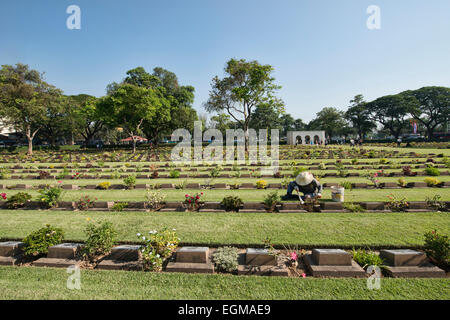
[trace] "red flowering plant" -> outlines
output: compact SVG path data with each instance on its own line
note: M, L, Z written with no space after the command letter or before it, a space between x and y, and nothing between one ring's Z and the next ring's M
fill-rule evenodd
M3 200L7 200L7 196L6 193L0 193L0 196Z
M365 175L364 173L364 177L370 181L374 184L375 188L379 188L379 177L383 175L384 174L383 170L380 170L374 173L369 172L369 170Z
M95 197L96 198L92 198L88 195L81 197L79 201L77 201L76 206L79 210L85 211L93 207L96 200L99 200Z
M76 172L73 176L72 174L72 179L80 179L82 176L82 174L78 172Z
M184 208L188 210L186 211L198 211L204 204L204 202L200 200L203 195L203 192L200 193L196 193L195 195L191 195L187 194L185 195L185 199L183 203Z

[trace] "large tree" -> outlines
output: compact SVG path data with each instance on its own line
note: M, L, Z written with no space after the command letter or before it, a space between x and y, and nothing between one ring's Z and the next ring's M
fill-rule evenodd
M62 93L61 91L43 80L43 75L37 71L30 69L28 65L19 63L15 66L7 65L3 65L0 71L0 115L6 125L13 127L17 131L25 135L28 141L28 155L32 155L33 151L33 139L38 132L45 124L46 117L48 116L48 108L55 105L60 98Z
M78 134L82 136L85 141L85 145L88 145L94 137L96 135L103 129L104 123L97 107L100 100L93 96L85 94L80 94L78 95L73 95L68 97L68 110L71 120L69 124L71 131L71 135Z
M127 72L127 76L123 82L153 90L159 96L161 103L160 107L156 108L154 117L145 120L142 125L142 130L147 139L152 140L156 145L163 134L167 135L177 128L185 128L191 130L193 129L193 122L198 119L196 113L192 106L194 99L194 88L191 86L180 86L176 75L172 72L160 67L154 68L152 74L148 73L143 67L138 67ZM112 84L111 88L115 87Z
M372 119L379 122L381 124L397 139L407 124L407 119L410 109L417 103L416 98L404 95L398 94L396 95L390 95L381 97L371 102L366 105Z
M320 111L316 114L316 118L310 121L307 127L310 130L324 130L330 138L337 135L342 133L347 124L343 116L344 114L343 112L335 108L329 107L325 107Z
M366 134L370 132L372 129L376 128L376 124L371 120L369 111L366 107L366 103L362 94L358 94L350 101L351 105L348 108L345 114L345 118L352 123L353 127L358 134L360 138L365 139Z
M278 129L281 127L280 112L275 108L270 105L266 104L261 104L256 107L250 118L249 127L256 130L263 129Z
M156 109L161 106L161 101L159 96L153 89L149 89L131 84L123 83L107 96L102 98L98 105L99 112L106 123L113 127L121 127L128 136L131 137L133 144L133 153L136 152L137 135L142 133L142 125L144 121L152 119L156 113Z
M275 84L275 79L272 77L273 67L269 65L262 65L255 61L251 61L231 59L227 63L225 69L225 76L222 80L217 76L213 78L209 98L205 105L205 109L209 112L221 113L226 111L241 127L245 133L245 148L248 152L249 136L248 130L252 114L256 107L263 104L278 111L284 110L284 104L281 99L277 98L274 93L282 87Z
M417 90L409 90L401 93L405 96L413 97L418 101L415 103L411 103L409 112L414 119L415 119L426 128L428 140L432 140L433 133L438 126L446 123L450 120L449 116L450 112L450 88L444 87L424 87Z

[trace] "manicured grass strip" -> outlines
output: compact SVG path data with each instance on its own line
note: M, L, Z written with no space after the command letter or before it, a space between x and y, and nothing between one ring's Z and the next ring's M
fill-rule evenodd
M345 201L350 202L373 201L388 201L387 195L392 194L398 199L404 198L408 201L423 201L428 197L432 197L437 194L441 196L441 200L446 201L450 201L450 189L446 188L405 188L403 189L354 189L351 191L345 190ZM225 196L232 195L237 195L245 201L255 201L262 202L264 198L267 194L276 190L260 190L256 189L250 190L222 190L214 189L210 190L170 189L160 189L160 192L166 194L166 201L184 201L185 194L194 194L198 192L204 192L203 201L216 201L220 202ZM77 201L86 195L93 197L97 197L99 201L145 201L146 190L142 189L135 189L133 190L71 190L65 191L61 200L64 201ZM9 196L19 192L26 192L32 195L33 199L37 199L38 193L36 190L2 190ZM328 188L323 191L323 200L331 201L331 190ZM279 195L285 194L287 190L278 190Z
M166 274L118 271L81 270L81 290L70 290L66 288L66 284L68 275L65 269L60 269L29 267L0 267L0 299L172 299L314 299L325 299L329 300L348 299L437 299L446 300L450 298L450 282L446 279L400 279L382 278L380 290L367 290L366 279L330 279L265 277L220 275Z
M95 211L91 212L20 210L0 210L0 238L22 238L48 223L64 229L67 240L85 240L83 231L88 223L87 217L94 221L111 221L118 231L118 241L137 241L136 233L149 231L154 229L158 230L164 226L175 228L183 243L197 243L213 245L230 244L262 244L265 237L271 237L273 244L295 244L315 246L325 245L350 247L355 246L423 246L423 233L436 228L441 234L450 234L450 218L448 213L298 213L286 214L264 213L215 213L163 212L159 213L135 212L105 212Z
M63 184L68 184L81 186L90 185L97 185L102 182L109 181L111 185L118 184L123 185L123 179L85 179L75 180L71 179L67 180L49 179L10 179L6 180L0 180L1 184L5 184L7 186L14 186L18 184L23 184L35 186L50 184L57 185L59 180ZM180 178L176 179L166 178L159 178L157 179L137 179L137 184L157 184L170 183L176 185L183 182L190 183L198 183L204 186L206 178ZM270 183L281 183L284 179L276 178L218 178L213 180L212 184L219 183L234 184L251 183L255 184L259 180L264 180ZM371 185L373 184L365 178L361 177L349 177L345 178L339 177L327 177L319 179L321 183L340 183L344 182L357 183L367 183ZM427 176L415 176L413 177L401 177L407 182L423 182ZM397 183L400 177L379 177L379 183L388 182L395 182ZM442 182L450 181L450 176L438 176L437 179ZM292 177L286 179L290 181L296 180Z

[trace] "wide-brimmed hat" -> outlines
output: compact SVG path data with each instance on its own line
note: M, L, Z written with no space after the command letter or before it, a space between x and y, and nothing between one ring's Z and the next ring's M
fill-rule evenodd
M313 175L309 172L301 172L296 178L296 183L301 186L304 186L310 184L313 180L314 179Z

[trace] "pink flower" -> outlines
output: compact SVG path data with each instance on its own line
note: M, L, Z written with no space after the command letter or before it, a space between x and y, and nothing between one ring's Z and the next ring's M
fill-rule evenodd
M301 276L304 278L306 278L306 274L304 273L303 272Z
M292 252L290 255L291 260L292 260L296 261L298 257L297 253L296 252Z
M63 182L61 181L57 181L58 184L59 182L59 184Z
M0 195L5 201L7 198L6 193L1 193Z
M374 177L378 177L378 173L376 173L375 172Z

